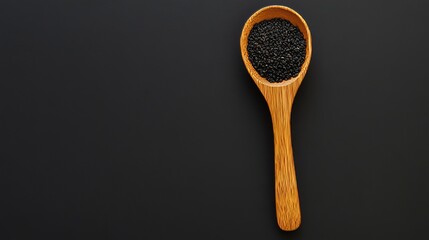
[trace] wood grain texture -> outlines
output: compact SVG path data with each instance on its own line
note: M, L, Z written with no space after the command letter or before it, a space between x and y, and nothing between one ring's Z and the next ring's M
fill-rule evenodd
M282 230L289 231L297 229L301 222L301 217L300 208L291 139L290 119L293 101L301 83L307 71L312 52L312 44L310 31L304 19L296 12L288 7L275 5L263 8L254 13L247 21L244 25L240 41L241 52L244 63L249 73L265 98L269 107L273 124L275 156L275 189L276 211L278 225ZM300 72L297 77L291 79L280 83L271 83L259 75L250 62L248 58L247 45L247 41L250 31L254 24L271 18L281 18L286 19L299 28L307 42L306 57Z

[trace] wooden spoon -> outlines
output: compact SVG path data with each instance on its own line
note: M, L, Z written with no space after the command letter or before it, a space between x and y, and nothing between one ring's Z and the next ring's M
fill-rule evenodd
M282 230L289 231L297 229L301 222L301 217L300 208L291 141L290 118L293 101L297 91L307 71L312 53L312 44L310 31L304 19L295 11L287 7L275 5L273 6L268 6L257 11L248 19L243 28L240 41L241 52L244 63L249 73L267 101L272 118L274 135L275 159L275 192L277 221L279 226ZM282 18L287 20L299 28L307 42L306 49L306 56L300 72L297 76L289 80L278 83L271 83L257 73L249 60L247 51L248 37L253 25L264 20L272 19L275 18Z

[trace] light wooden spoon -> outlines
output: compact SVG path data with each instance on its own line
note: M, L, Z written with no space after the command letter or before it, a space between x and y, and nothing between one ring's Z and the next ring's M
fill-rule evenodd
M240 41L241 52L244 63L249 73L267 101L272 118L274 135L275 159L275 192L277 221L279 226L282 230L289 231L297 229L301 222L301 217L300 208L291 141L290 118L293 101L297 91L307 71L312 53L312 44L310 31L304 19L295 11L287 7L275 5L273 6L268 6L257 11L248 19L243 28ZM279 83L270 83L264 78L260 76L249 61L247 49L249 33L255 23L274 18L282 18L287 20L300 29L306 40L306 56L300 72L298 76L286 81Z

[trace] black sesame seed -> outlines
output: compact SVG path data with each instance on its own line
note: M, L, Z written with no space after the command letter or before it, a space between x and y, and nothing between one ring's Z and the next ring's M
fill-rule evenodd
M250 62L258 73L270 82L281 82L297 76L301 70L301 67L304 62L306 54L306 41L303 35L297 27L292 24L287 20L279 18L275 18L273 19L265 20L258 23L253 26L248 37L248 42L247 49Z

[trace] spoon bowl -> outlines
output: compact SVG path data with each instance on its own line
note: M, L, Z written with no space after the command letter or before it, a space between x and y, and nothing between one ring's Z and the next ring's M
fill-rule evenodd
M290 117L294 98L299 87L307 71L310 61L312 53L312 44L310 31L304 19L296 11L284 6L274 5L262 8L253 14L246 22L243 28L240 40L241 53L245 66L253 80L260 90L268 104L273 124L275 161L275 188L276 210L277 221L279 226L282 230L289 231L297 229L301 222L301 216L294 162L292 148L290 125ZM271 83L257 72L250 62L247 49L249 35L251 30L256 23L275 18L279 18L286 19L294 25L299 28L306 41L306 55L300 71L297 76L279 83Z

